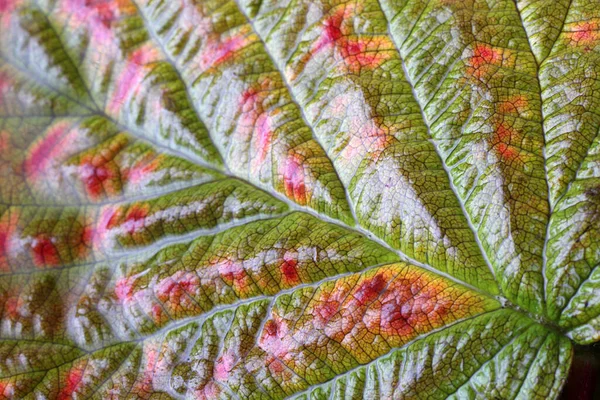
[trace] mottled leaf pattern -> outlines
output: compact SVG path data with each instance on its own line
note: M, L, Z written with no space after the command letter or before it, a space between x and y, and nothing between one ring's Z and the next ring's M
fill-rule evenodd
M0 399L304 399L533 399L558 398L569 371L574 347L600 341L600 128L598 95L600 6L596 1L570 0L316 0L0 0Z

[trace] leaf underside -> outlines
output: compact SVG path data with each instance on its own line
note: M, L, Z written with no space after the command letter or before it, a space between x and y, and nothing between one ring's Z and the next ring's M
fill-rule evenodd
M582 0L348 0L0 0L0 398L54 399L113 398L351 399L357 398L556 399L569 371L574 344L589 345L600 337L600 3Z

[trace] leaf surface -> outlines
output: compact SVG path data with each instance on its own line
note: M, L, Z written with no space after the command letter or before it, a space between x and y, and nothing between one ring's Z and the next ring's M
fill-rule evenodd
M600 337L599 267L600 263L600 145L596 82L600 17L597 4L576 0L424 1L180 0L0 0L0 398L148 398L257 399L436 398L557 399L568 374L574 346L595 343Z

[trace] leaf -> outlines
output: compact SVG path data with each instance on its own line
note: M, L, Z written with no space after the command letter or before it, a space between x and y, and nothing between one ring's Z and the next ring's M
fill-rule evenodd
M244 398L494 398L558 398L567 377L575 350L600 340L600 223L600 146L596 80L600 38L598 6L581 0L416 1L184 0L0 0L0 398Z

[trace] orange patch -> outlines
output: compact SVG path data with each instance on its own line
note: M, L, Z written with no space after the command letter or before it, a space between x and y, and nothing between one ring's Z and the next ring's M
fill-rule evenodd
M589 46L595 45L600 37L600 33L598 31L599 27L598 23L593 21L591 22L586 21L581 23L575 24L570 32L566 33L566 35L569 40L570 44L577 46L585 46L585 51L590 51L591 49Z
M247 273L241 264L237 262L226 260L228 261L221 262L217 264L217 268L219 273L227 285L232 286L235 291L242 294L246 293L250 288L251 284L251 280Z
M521 95L516 95L511 97L507 100L498 103L497 108L498 112L502 114L519 114L526 110L528 106L528 101L525 96Z
M18 225L19 217L20 213L16 210L13 209L5 213L0 220L0 271L5 272L10 272L10 260L12 244Z
M469 59L468 64L469 64L468 73L479 78L488 72L491 65L502 65L503 55L502 50L493 47L486 44L479 44L474 47L473 54Z
M146 219L148 215L150 210L150 206L145 203L134 203L128 210L125 217L125 220L122 224L123 229L130 234L133 234L140 231L145 227Z
M138 185L146 181L149 177L160 165L160 160L161 156L158 156L151 161L146 158L138 162L132 167L124 170L123 172L123 176L130 184Z
M507 161L511 161L519 157L519 149L511 144L517 142L520 135L513 127L509 126L504 123L500 123L496 128L496 132L493 137L490 144L494 147L501 158Z

